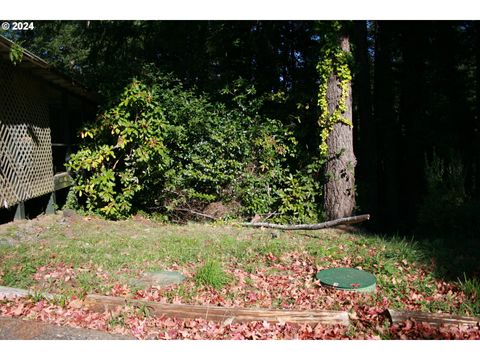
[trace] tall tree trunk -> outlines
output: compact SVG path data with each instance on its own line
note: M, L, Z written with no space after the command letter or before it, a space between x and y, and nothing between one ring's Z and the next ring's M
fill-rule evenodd
M402 215L399 219L406 232L415 228L418 210L425 190L425 149L427 138L425 134L425 125L424 94L426 86L425 71L425 60L427 49L427 35L431 22L411 22L403 25L401 43L403 50L402 54L403 58L400 100L400 120L404 133L401 146L403 158L399 162L400 172L399 194L405 194L400 199L399 207Z
M370 129L373 133L371 148L377 147L378 160L377 169L371 168L372 172L377 171L378 178L375 184L378 198L378 212L375 221L380 230L397 230L398 216L398 127L395 121L394 100L394 84L392 64L392 42L396 24L389 21L377 21L375 25L376 29L374 76L374 126Z
M356 171L356 176L358 185L357 202L363 211L372 215L373 220L377 218L378 206L377 154L377 142L376 129L372 113L371 75L370 74L371 66L368 51L368 33L366 21L354 21L355 58L358 68L353 83L353 91L356 95L353 100L354 104L353 117L354 115L354 149L358 159L358 163Z
M355 173L356 159L353 150L353 131L351 126L341 123L336 123L327 140L328 152L328 161L326 167L326 171L327 181L324 187L325 209L328 219L336 219L351 216L355 205ZM329 114L333 113L338 106L342 92L338 78L333 74L328 81L327 95L328 109ZM350 123L352 120L352 99L351 84L349 84L349 95L346 101L346 110L343 115ZM350 52L350 45L348 35L342 35L339 41L343 51Z
M475 171L475 175L474 194L480 199L480 23L475 21L475 40L476 48L475 56L476 64L476 83L475 87L476 101L476 111L475 122L473 127L474 137Z

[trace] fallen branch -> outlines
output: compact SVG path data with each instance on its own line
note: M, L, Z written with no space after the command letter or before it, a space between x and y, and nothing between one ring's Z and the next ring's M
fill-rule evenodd
M267 215L264 219L261 220L265 221L271 217L277 214L276 210L275 212L272 212L268 214Z
M267 223L263 222L249 223L242 223L241 226L252 227L261 227L278 229L285 230L317 230L335 226L339 225L359 223L370 219L370 214L365 214L367 215L362 215L338 219L316 224L312 224L286 225Z
M207 218L215 221L218 220L216 217L206 214L195 211L190 209L181 208L177 208L173 211L177 211L188 212L195 215Z
M435 326L446 325L457 325L478 326L480 323L480 318L469 317L447 314L429 313L413 311L405 311L388 309L387 312L388 312L387 316L389 317L392 324L404 322L409 319L412 319L417 322L425 322Z
M88 295L84 301L84 305L93 311L102 312L106 310L114 310L119 307L127 305L135 307L147 307L152 315L160 316L174 317L180 319L195 319L200 318L210 321L229 323L256 321L278 322L304 324L310 323L313 324L319 323L323 324L336 325L349 325L348 313L344 311L330 311L324 310L306 311L284 310L256 309L234 308L228 308L216 306L173 304L163 304L150 301L126 299L125 298L96 295Z

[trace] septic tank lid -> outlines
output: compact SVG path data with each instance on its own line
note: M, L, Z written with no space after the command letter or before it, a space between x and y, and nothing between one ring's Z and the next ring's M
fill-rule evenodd
M315 275L322 285L338 289L361 292L374 292L376 288L376 279L374 275L365 271L353 268L332 268L330 269L322 270Z

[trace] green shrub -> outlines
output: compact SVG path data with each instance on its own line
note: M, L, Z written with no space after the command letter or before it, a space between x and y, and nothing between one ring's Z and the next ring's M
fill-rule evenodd
M319 177L320 170L323 164L321 161L316 160L307 167L305 171L298 171L294 177L291 173L284 178L284 186L277 192L280 199L280 204L278 208L278 214L277 219L279 222L298 223L303 223L316 222L324 219L324 214L319 209L321 206L321 184Z
M146 86L138 81L134 81L124 91L120 101L114 106L101 113L96 122L82 132L80 136L86 140L80 150L72 155L67 167L75 176L75 184L74 189L80 199L83 199L87 210L97 212L109 218L118 218L126 216L131 212L134 198L140 191L148 192L164 181L164 174L171 162L164 141L168 128L162 109L157 104L155 91Z
M315 217L319 192L312 173L296 171L292 176L291 166L296 163L297 143L291 131L279 121L262 114L262 106L281 95L258 96L253 88L240 79L222 92L226 102L215 102L194 89L186 90L181 83L170 76L159 74L153 67L146 67L141 81L135 80L124 90L119 99L102 111L95 122L81 132L83 143L79 151L72 155L67 166L75 179L74 193L81 207L112 219L123 218L139 210L167 214L175 214L175 209L188 207L200 211L211 202L235 202L241 205L240 214L247 216L277 212L283 222L289 217L301 220Z

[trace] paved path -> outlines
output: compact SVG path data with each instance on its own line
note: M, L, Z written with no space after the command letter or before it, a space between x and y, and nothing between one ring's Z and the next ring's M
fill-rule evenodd
M28 290L16 288L0 286L0 300L4 299L8 299L20 297L27 297L33 295L35 295L35 292ZM42 293L39 295L41 295L45 298L50 299L54 298L54 296L50 294L46 293Z
M116 335L105 332L94 330L53 325L37 321L27 320L23 320L20 318L0 317L0 340L91 340L134 340L135 338L130 336ZM26 297L33 294L31 291L27 290L0 286L0 299L9 299L17 297ZM54 297L49 294L41 294L48 298Z
M0 317L0 340L135 340L135 338L131 336L117 335L95 330L75 328L70 327L53 325L37 321L27 320L23 320L18 318Z

